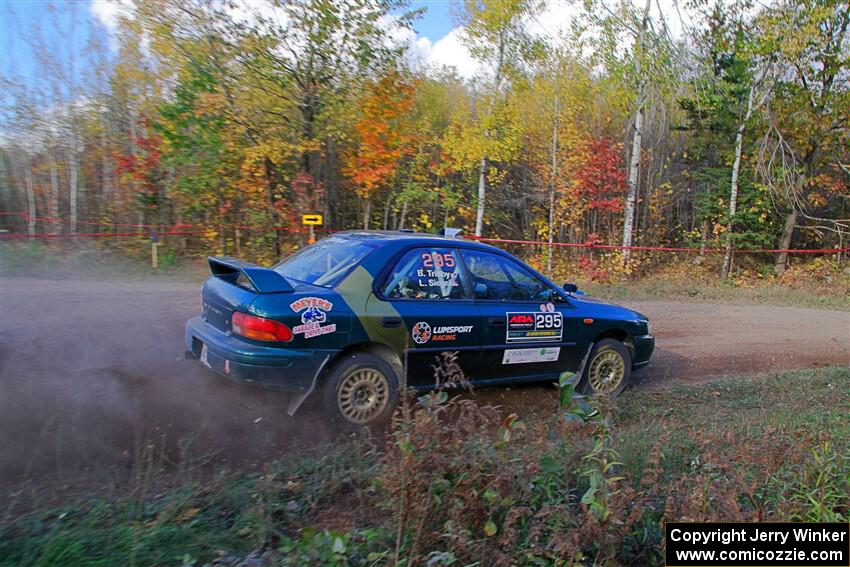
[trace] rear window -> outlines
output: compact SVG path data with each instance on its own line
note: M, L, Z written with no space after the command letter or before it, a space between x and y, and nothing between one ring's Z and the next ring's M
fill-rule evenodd
M283 261L274 267L275 271L288 278L315 285L326 287L333 287L355 266L372 251L378 246L374 243L338 237L328 237L304 249Z

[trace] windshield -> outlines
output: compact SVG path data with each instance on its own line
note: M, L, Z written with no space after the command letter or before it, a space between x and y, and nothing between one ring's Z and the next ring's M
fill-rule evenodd
M370 252L376 248L375 244L367 242L338 237L330 237L302 250L274 267L275 271L288 278L311 284L327 287L332 287Z

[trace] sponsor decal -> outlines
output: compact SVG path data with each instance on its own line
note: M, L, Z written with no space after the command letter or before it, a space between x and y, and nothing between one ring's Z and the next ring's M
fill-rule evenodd
M424 322L419 322L414 325L412 332L412 338L415 343L420 344L425 344L430 340L431 336L431 328L429 324Z
M506 313L507 321L507 329L506 342L560 342L563 334L563 318L560 312L510 312Z
M327 319L327 311L332 310L332 303L322 298L311 297L308 297L297 300L289 305L294 312L300 312L302 324L295 326L292 330L293 334L303 334L306 338L310 338L327 334L332 333L336 331L336 324L322 325Z
M463 326L440 326L432 328L427 322L418 322L413 327L411 333L413 341L418 344L424 344L430 341L438 342L439 341L452 341L456 340L458 335L468 333L472 331L473 325Z
M321 298L311 297L306 297L297 300L289 305L294 312L299 312L308 307L315 307L324 311L328 311L332 310L332 304L331 302Z
M518 364L544 362L555 362L559 359L560 351L560 347L542 347L540 348L514 349L506 350L504 352L502 364Z

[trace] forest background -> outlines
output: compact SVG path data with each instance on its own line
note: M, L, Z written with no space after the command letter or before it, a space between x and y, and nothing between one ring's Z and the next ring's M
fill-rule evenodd
M26 33L39 81L4 72L2 79L2 136L0 147L0 224L5 242L25 237L57 239L88 236L138 253L153 234L178 255L232 254L267 264L306 244L301 215L322 213L325 231L359 228L434 231L449 225L471 236L556 243L567 247L527 246L514 250L544 271L580 270L587 278L604 281L687 259L723 279L750 272L771 278L783 275L790 262L812 262L821 275L841 270L850 237L850 5L843 0L714 1L594 0L564 4L561 20L552 19L552 0L470 0L450 4L459 40L476 64L472 76L422 61L410 39L412 26L431 6L392 0L300 0L296 2L151 0L117 3L113 35L86 37L83 60L68 54L69 43L87 13L55 18L56 7L46 3L43 25ZM686 247L696 254L633 253L634 247ZM789 255L787 249L827 250L831 253Z

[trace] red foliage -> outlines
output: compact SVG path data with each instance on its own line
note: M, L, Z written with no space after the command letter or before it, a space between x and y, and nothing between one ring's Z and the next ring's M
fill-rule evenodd
M588 145L584 162L575 174L576 186L579 196L587 200L589 209L595 209L606 212L618 213L624 209L624 195L627 189L626 174L624 167L621 147L604 138L597 138Z
M590 254L586 254L581 256L579 263L580 268L591 281L606 283L610 280L610 273L601 267L601 263L597 260L592 258Z
M137 192L143 205L151 209L156 208L156 199L158 192L158 181L160 170L162 138L153 133L148 134L140 134L131 140L133 151L127 154L117 153L115 156L116 170L119 175L123 175L136 182ZM147 130L145 121L140 121L139 128L143 133Z

